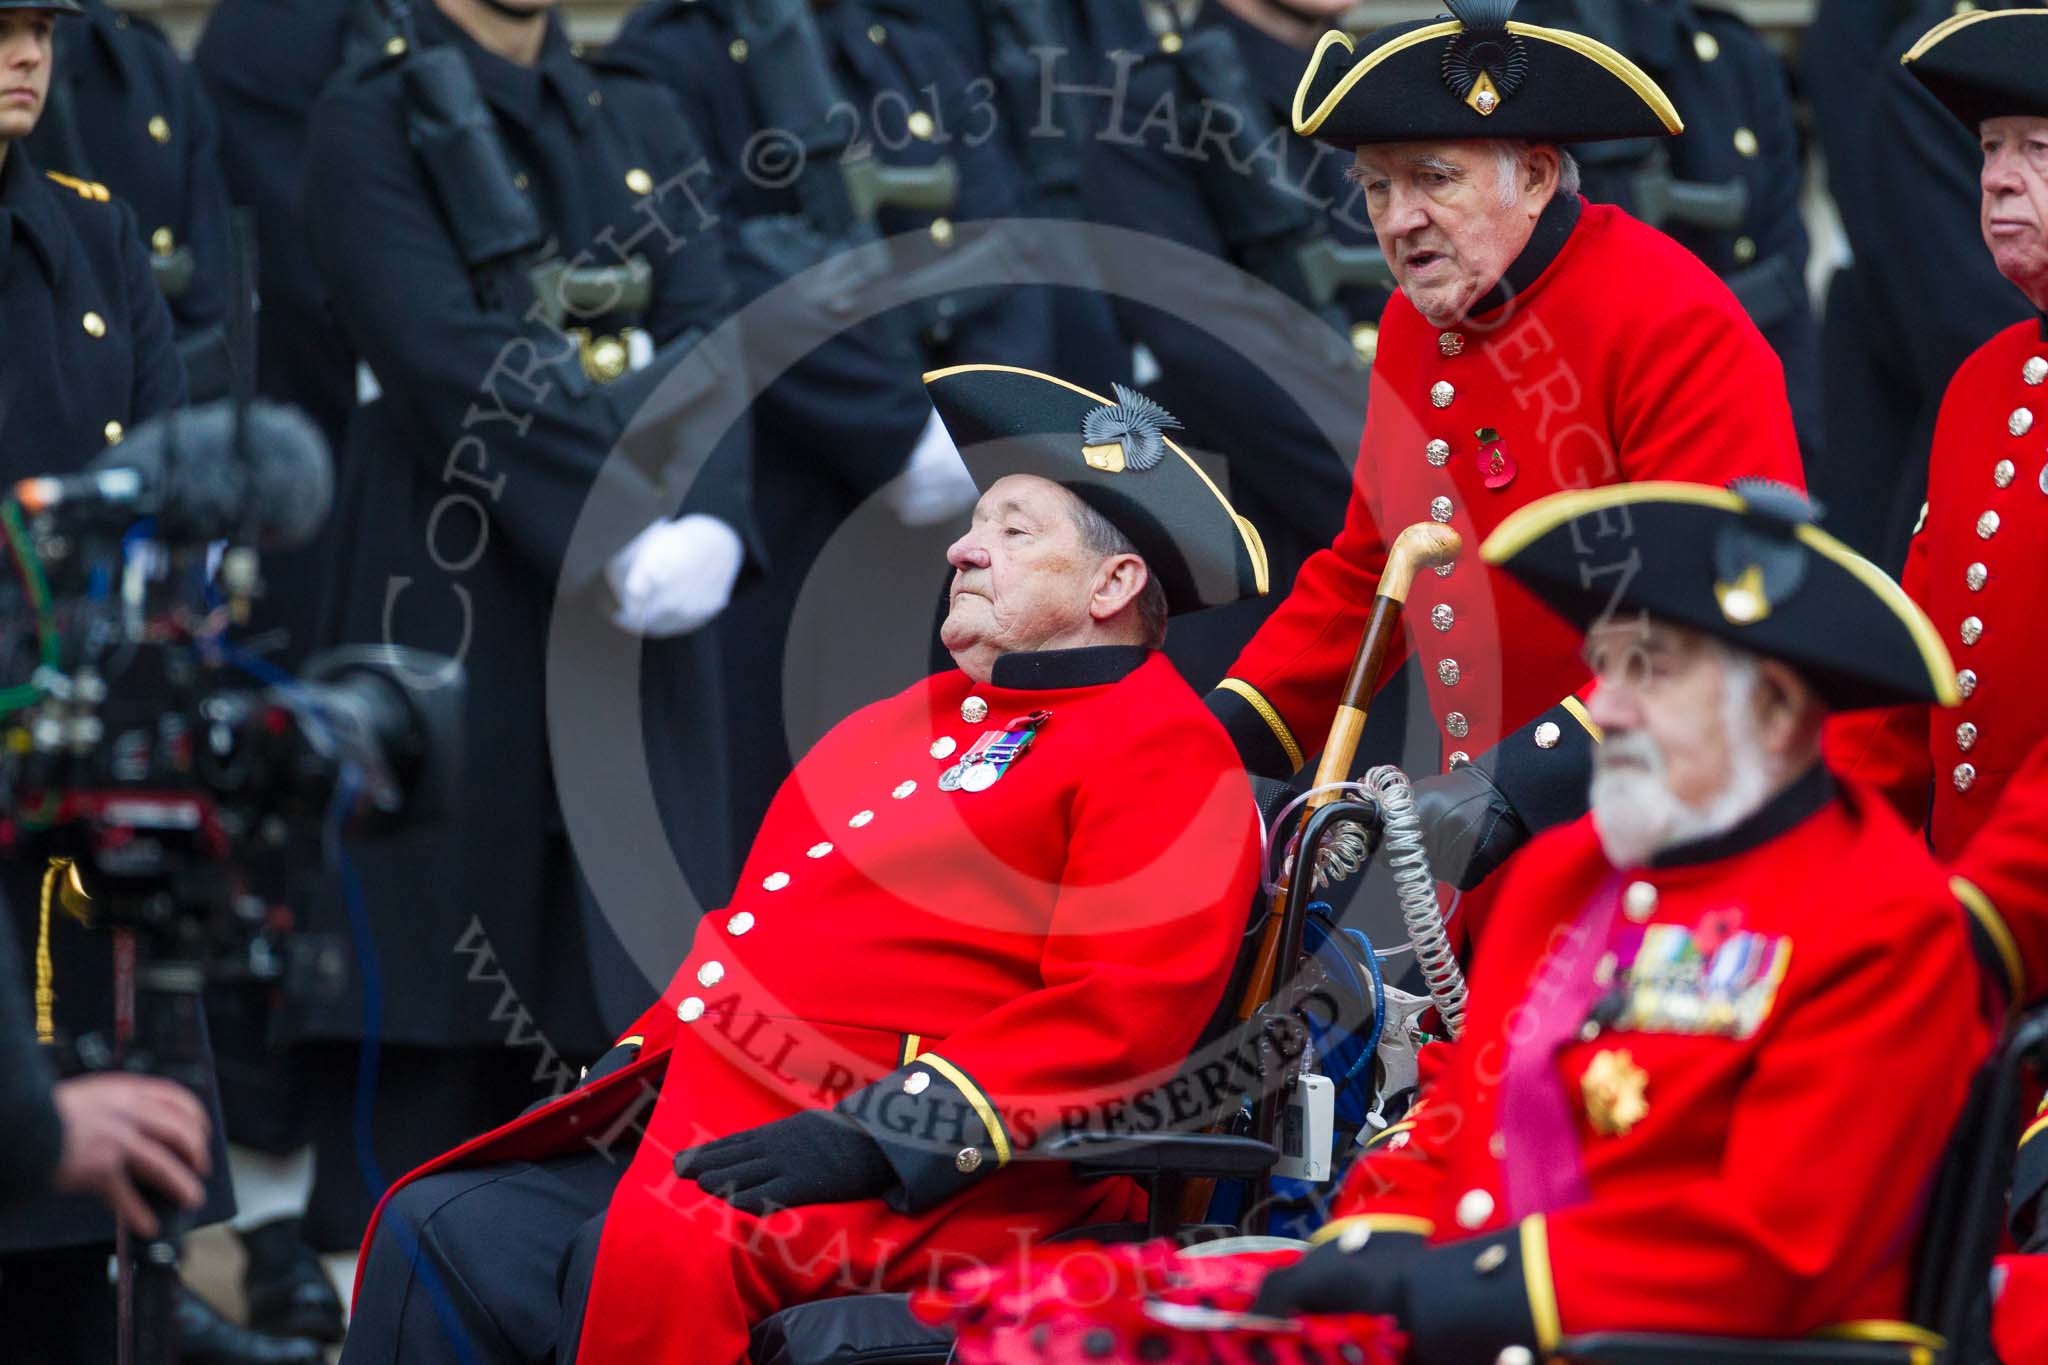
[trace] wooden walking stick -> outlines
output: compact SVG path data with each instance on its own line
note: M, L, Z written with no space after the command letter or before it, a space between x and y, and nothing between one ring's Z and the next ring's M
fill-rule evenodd
M1402 609L1417 572L1453 563L1462 545L1457 531L1432 521L1410 525L1397 536L1389 552L1362 637L1317 767L1313 787L1322 788L1347 779L1387 656L1400 625ZM1251 977L1239 1006L1239 1019L1247 1020L1270 999L1275 988L1283 942L1300 943L1300 925L1283 935L1288 877L1283 877L1265 928ZM1311 814L1340 796L1334 789L1311 795L1300 818L1304 829ZM1301 863L1313 850L1300 849L1292 876L1309 875Z

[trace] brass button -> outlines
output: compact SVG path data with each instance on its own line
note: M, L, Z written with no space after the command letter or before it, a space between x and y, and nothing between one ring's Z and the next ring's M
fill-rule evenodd
M702 964L696 974L696 978L701 985L707 988L713 987L723 980L725 972L722 963L714 960Z
M1971 763L1966 762L1958 765L1954 770L1952 776L1953 785L1958 792L1967 792L1973 785L1976 778L1976 770Z
M914 793L918 785L916 781L907 779L896 786L891 793L893 799L902 800L907 798Z
M692 996L683 1000L678 1007L677 1018L684 1023L693 1023L702 1016L705 1010L705 1003L700 997Z
M751 912L741 911L732 915L727 922L727 930L728 934L735 937L744 935L752 929L757 921Z
M1961 698L1967 700L1973 695L1977 687L1979 679L1977 672L1973 669L1965 669L1958 671L1957 678L1958 690Z
M2038 386L2048 379L2048 358L2037 356L2028 359L2023 365L2022 376L2025 383L2030 386Z
M761 883L763 890L772 893L785 888L790 884L791 878L786 872L776 871L765 877Z
M151 232L150 241L152 251L159 256L169 256L175 249L175 237L172 229L167 226L161 226Z
M104 337L107 329L104 319L96 311L88 311L82 315L81 324L84 331L91 337L96 339Z
M1448 443L1441 439L1433 439L1425 446L1425 455L1429 464L1435 467L1443 467L1450 457L1451 449Z
M406 40L402 37L394 35L386 40L383 46L384 55L395 57L404 54L407 50Z
M1480 1252L1474 1261L1474 1270L1481 1275L1489 1275L1499 1270L1507 1262L1508 1250L1504 1244L1496 1242Z
M1159 45L1161 50L1169 55L1176 54L1183 49L1183 37L1177 32L1169 32L1161 36Z
M1733 253L1737 263L1745 265L1752 263L1756 259L1758 248L1753 238L1745 235L1737 238L1733 245Z
M1993 475L1995 486L2002 489L2010 486L2016 474L2016 467L2010 459L2001 459L1994 467Z
M2023 436L2032 428L2034 418L2031 410L2025 407L2019 407L2013 411L2008 420L2008 429L2010 434L2015 437Z
M1982 636L1984 627L1981 618L1973 615L1963 619L1959 632L1962 643L1966 646L1974 646Z
M1439 661L1437 667L1437 674L1441 683L1448 687L1457 685L1460 680L1461 672L1459 663L1454 659L1446 659Z
M806 856L811 859L818 859L827 856L833 851L834 845L827 841L819 841L806 850Z
M1654 885L1646 881L1637 880L1629 884L1624 893L1623 908L1627 918L1638 923L1648 921L1655 913L1659 898L1658 890Z
M1983 562L1977 562L1969 565L1966 570L1966 584L1969 590L1973 592L1981 591L1988 580L1988 568Z
M602 105L603 101L602 91L597 90L593 90L587 93L586 98L588 105L594 108Z
M1376 358L1377 345L1379 330L1375 323L1363 321L1353 323L1350 329L1350 339L1354 353L1361 362L1368 365L1373 363Z
M516 190L526 191L530 185L530 178L525 171L515 172L511 182Z
M1466 751L1459 750L1451 752L1447 760L1447 768L1456 769L1468 765L1471 761L1470 755Z
M607 335L595 339L589 343L584 354L584 368L590 378L599 383L612 383L625 374L630 366L630 351L619 337Z
M1492 1217L1496 1207L1494 1197L1487 1190L1474 1188L1461 1195L1455 1207L1455 1218L1459 1225L1468 1230L1474 1230L1482 1226Z
M982 1163L982 1154L978 1148L968 1147L960 1150L955 1158L956 1169L963 1173L974 1173Z
M1996 534L2000 525L2000 518L1996 512L1988 510L1977 519L1976 528L1977 533L1981 539L1989 540Z
M866 31L870 42L878 46L885 44L887 40L887 30L882 24L873 24Z
M1469 735L1470 725L1468 717L1462 712L1454 711L1445 715L1445 727L1448 734L1455 739L1464 739Z
M1968 752L1974 747L1979 735L1978 727L1974 723L1965 721L1958 725L1956 731L1956 743L1960 752Z
M950 736L943 736L931 744L929 751L931 757L938 760L943 760L950 757L957 750L957 742Z
M935 124L930 114L922 110L915 110L907 118L907 128L911 136L921 141L929 141L935 133Z
M1703 63L1715 61L1721 53L1717 39L1710 32L1700 31L1694 35L1693 44L1697 59Z
M1506 1142L1504 1132L1495 1131L1488 1140L1488 1150L1491 1157L1497 1161L1504 1160L1506 1153Z
M152 140L160 144L167 144L171 137L171 129L166 119L160 114L151 116L147 123L147 131Z
M1455 612L1449 604L1439 603L1431 608L1430 617L1432 626L1440 632L1448 632L1455 624Z
M1446 523L1451 520L1453 513L1453 506L1451 500L1446 496L1439 495L1431 500L1430 507L1430 515L1433 520L1439 523Z
M857 829L864 827L874 819L874 812L870 809L864 809L853 816L848 820L849 827Z
M125 434L123 424L117 420L109 420L102 429L107 444L111 446L120 442Z
M954 228L950 220L944 217L937 217L930 223L929 232L932 240L941 246L949 245L954 238Z
M1441 578L1449 578L1456 566L1456 560L1454 559L1443 564L1433 567L1432 572Z
M931 1078L929 1072L919 1071L911 1074L905 1078L902 1084L902 1089L904 1093L914 1096L919 1095L929 1088Z
M1759 152L1759 142L1754 132L1747 127L1738 127L1733 136L1733 144L1738 153L1745 158L1754 158Z
M977 696L970 695L961 702L960 713L962 720L970 724L977 724L985 720L989 712L989 707L985 700Z
M634 167L626 173L625 182L628 188L637 195L646 195L652 191L654 184L650 173L643 168Z
M1534 732L1534 741L1540 749L1548 750L1555 748L1561 739L1562 731L1558 724L1546 721L1538 725Z
M746 41L742 38L735 38L728 44L728 53L731 60L737 63L746 62L749 49Z
M1459 356L1465 348L1465 340L1460 333L1449 331L1443 331L1438 338L1440 354L1446 358L1453 358Z
M1438 381L1432 385L1430 392L1430 400L1435 407L1441 409L1449 407L1455 397L1455 389L1448 381Z

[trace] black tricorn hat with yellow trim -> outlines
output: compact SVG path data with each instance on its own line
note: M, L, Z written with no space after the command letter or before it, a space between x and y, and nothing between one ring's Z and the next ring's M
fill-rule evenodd
M1627 621L1639 613L1700 631L1743 650L1790 664L1837 710L1912 702L1956 703L1959 699L1953 663L1926 615L1887 574L1812 523L1812 507L1803 494L1767 480L1745 480L1725 489L1693 483L1652 481L1553 494L1507 516L1481 546L1482 559L1518 579L1567 619L1584 629L1604 619Z
M927 391L978 487L985 490L1008 474L1034 474L1067 487L1125 534L1165 590L1169 611L1177 614L1267 593L1267 557L1258 531L1236 511L1206 473L1166 433L1180 425L1161 405L1119 384L1109 398L1056 377L1019 367L969 364L925 374Z
M1500 138L1555 143L1677 135L1684 127L1676 109L1654 80L1619 52L1583 34L1511 21L1516 0L1445 0L1452 17L1390 25L1359 41L1338 30L1323 35L1295 92L1291 118L1295 132L1347 148L1376 143Z
M2048 69L2041 57L2048 49L2048 8L2020 8L2001 10L1977 10L1955 15L1932 27L1901 58L1908 71L1975 135L1983 119L2008 116L2048 116Z

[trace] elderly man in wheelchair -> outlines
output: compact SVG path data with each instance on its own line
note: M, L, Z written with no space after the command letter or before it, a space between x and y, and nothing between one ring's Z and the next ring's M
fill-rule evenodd
M1057 1261L1043 1259L971 1285L932 1311L960 1329L959 1361L1383 1360L1398 1352L1423 1365L1561 1358L1615 1363L1984 1359L1943 1336L1979 1329L2013 1098L2012 1069L1986 1066L2003 1001L1994 945L1927 852L1874 793L1836 784L1820 760L1821 722L1830 710L1956 695L1952 664L1924 616L1889 579L1813 525L1803 497L1774 485L1643 484L1556 495L1515 513L1488 538L1482 554L1583 629L1600 736L1589 817L1539 838L1512 861L1499 907L1476 951L1460 1037L1435 1044L1422 1098L1354 1163L1310 1251L1288 1264L1251 1256L1237 1279L1127 1256L1118 1286L1146 1303L1072 1304Z
M1174 419L1136 392L1105 398L1053 377L994 365L928 375L930 393L984 492L968 530L947 552L953 575L941 637L958 666L854 714L821 740L786 783L764 821L733 901L704 920L668 991L574 1091L416 1171L389 1194L366 1240L345 1362L740 1362L756 1323L792 1305L865 1291L900 1290L1079 1225L1141 1215L1144 1195L1129 1179L1085 1180L1065 1163L1023 1160L1065 1105L1106 1112L1175 1075L1238 959L1259 856L1257 816L1243 771L1222 729L1158 651L1168 614L1266 591L1261 541L1168 433Z

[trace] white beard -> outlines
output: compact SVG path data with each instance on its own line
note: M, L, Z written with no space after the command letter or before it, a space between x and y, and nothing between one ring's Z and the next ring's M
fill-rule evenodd
M1634 732L1613 737L1596 747L1590 800L1595 829L1609 863L1618 868L1643 865L1663 850L1725 833L1760 808L1770 794L1769 761L1751 728L1750 702L1758 679L1754 660L1731 655L1724 678L1721 717L1729 748L1727 784L1702 807L1678 799L1667 786L1665 756L1647 734Z

